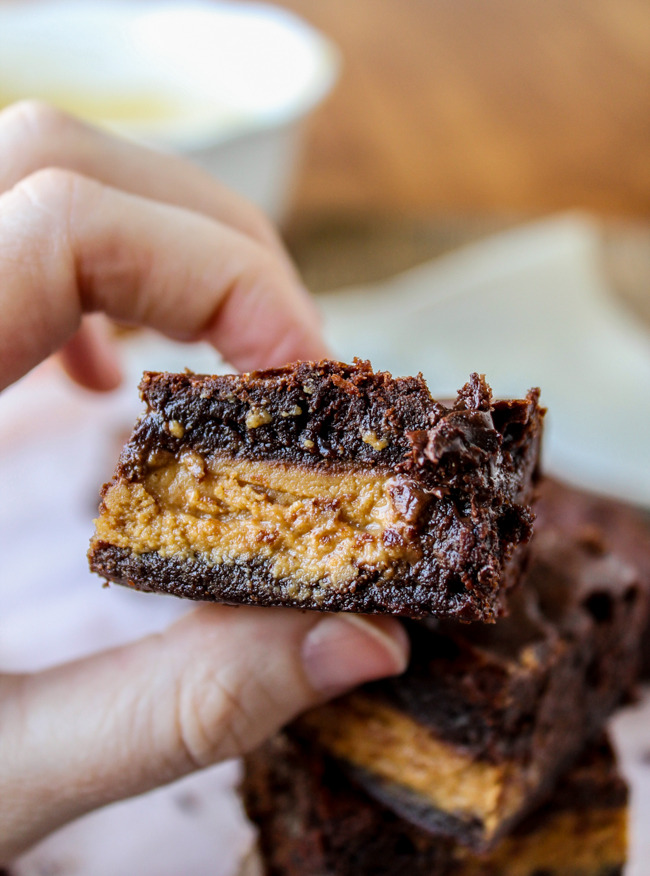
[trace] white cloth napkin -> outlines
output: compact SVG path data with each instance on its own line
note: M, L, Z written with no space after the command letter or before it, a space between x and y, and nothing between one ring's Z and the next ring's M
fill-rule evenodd
M472 371L484 372L496 395L519 395L532 386L541 386L543 403L549 407L543 459L547 470L575 484L650 506L650 333L615 299L600 268L601 244L597 225L581 215L569 215L533 223L489 238L374 286L344 290L323 297L327 333L338 355L345 360L355 355L371 359L374 366L402 375L423 372L434 395L452 397Z

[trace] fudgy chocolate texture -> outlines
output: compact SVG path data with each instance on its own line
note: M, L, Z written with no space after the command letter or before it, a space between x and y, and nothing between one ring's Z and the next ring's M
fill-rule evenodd
M530 503L538 465L542 415L536 389L524 400L494 401L484 379L474 374L450 407L433 400L422 377L396 379L359 361L351 365L327 361L235 376L145 373L140 389L147 408L122 454L112 484L141 482L150 470L150 460L161 453L177 458L191 450L204 459L220 457L315 467L329 471L351 467L395 476L394 505L409 523L408 557L396 560L389 569L359 562L354 575L342 587L274 576L272 566L264 557L224 565L214 564L201 555L179 558L153 551L139 552L96 538L91 546L90 567L107 579L145 590L156 590L194 599L372 613L451 616L467 620L492 620L500 611L503 590L522 562L523 552L515 550L530 538L532 522Z
M477 856L449 839L434 837L403 820L351 783L332 760L281 735L247 758L243 791L247 812L259 829L259 843L268 876L478 876L613 876L622 872L626 854L626 819L627 787L617 772L613 754L606 740L596 743L561 781L552 799L533 814L493 851Z
M508 765L504 786L520 786L522 799L515 811L503 810L501 823L489 829L481 819L434 806L422 795L349 758L340 762L368 792L408 820L433 833L450 835L478 849L491 845L547 793L589 740L599 733L607 717L629 691L637 671L640 638L646 622L646 594L636 571L607 551L597 533L546 527L537 532L530 547L530 566L520 589L510 597L510 614L491 626L467 625L433 619L408 623L413 655L406 675L370 684L355 693L310 713L292 726L291 732L314 745L333 749L346 731L346 714L353 714L355 698L361 697L379 710L387 706L415 722L421 733L467 756L468 767L477 762Z
M508 471L492 474L505 482L516 473L513 469L521 450L539 429L538 391L532 391L526 400L494 401L485 380L474 373L451 408L433 399L422 377L393 378L388 372L374 372L369 363L358 361L351 365L326 360L319 363L301 362L293 366L239 375L212 376L145 372L139 389L148 408L120 462L120 472L129 477L143 473L151 450L177 451L182 444L206 455L217 451L250 458L309 463L326 461L413 468L423 457L428 461L422 474L430 487L445 491L461 485L464 476L501 448L514 456ZM495 487L489 480L490 468L479 468L473 485L491 494ZM251 410L266 412L270 418L252 429L247 423ZM378 452L363 436L373 433L388 443ZM185 432L180 439L169 432L169 422L181 423ZM524 486L515 482L502 486L515 496Z

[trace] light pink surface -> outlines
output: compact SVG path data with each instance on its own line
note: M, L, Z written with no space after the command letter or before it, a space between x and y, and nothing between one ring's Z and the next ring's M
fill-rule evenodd
M0 552L4 559L0 583L0 670L33 670L119 644L165 627L189 608L184 602L168 597L135 593L119 587L103 588L101 580L88 571L86 554L101 483L110 476L121 444L141 407L134 385L112 396L94 396L75 388L53 368L46 365L0 396ZM136 799L108 807L62 829L35 848L11 869L18 876L112 876L135 873L139 876L232 876L251 846L252 836L233 790L239 773L238 763L230 762Z

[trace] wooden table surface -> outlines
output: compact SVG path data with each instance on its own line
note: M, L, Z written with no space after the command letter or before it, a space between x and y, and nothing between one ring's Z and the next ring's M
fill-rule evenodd
M401 216L444 214L537 214L577 205L603 213L646 218L650 215L650 2L646 0L276 0L328 33L343 51L343 73L335 92L311 120L302 170L295 194L292 217L299 222L313 215L362 213Z

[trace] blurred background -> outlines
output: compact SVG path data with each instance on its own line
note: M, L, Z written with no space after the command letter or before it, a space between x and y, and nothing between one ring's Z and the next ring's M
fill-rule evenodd
M381 263L392 256L399 265L486 230L489 225L577 207L592 211L600 218L644 221L650 218L650 6L643 0L496 0L479 4L471 0L357 0L352 4L341 0L285 0L279 4L300 14L331 36L341 49L343 61L339 86L309 122L304 159L289 213L289 227L300 257L311 236L336 232L343 223L346 233L359 232L364 220L392 226L381 230L376 256ZM400 251L387 254L384 237L393 233Z
M357 0L352 4L339 0L284 0L280 5L299 13L333 37L345 58L339 88L311 123L304 169L295 198L295 210L303 214L341 209L403 214L519 212L529 214L579 206L605 213L646 218L650 215L650 7L642 0L493 0L481 4L468 0Z

